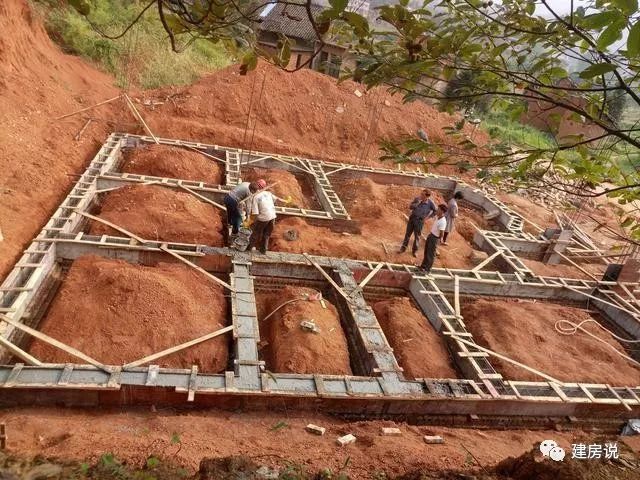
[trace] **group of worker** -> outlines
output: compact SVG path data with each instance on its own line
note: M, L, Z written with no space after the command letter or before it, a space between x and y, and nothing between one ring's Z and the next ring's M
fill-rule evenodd
M425 220L435 217L429 234L426 239L423 260L417 267L428 274L432 267L436 257L438 244L447 245L448 235L454 230L455 222L459 212L458 203L463 197L460 191L456 192L447 204L440 204L436 207L435 203L430 199L431 194L429 190L425 189L412 202L409 207L411 213L409 217L403 242L399 252L405 252L413 234L412 255L416 257Z
M266 254L270 237L273 231L276 217L276 211L275 202L278 198L267 189L267 183L263 178L253 182L242 182L225 195L224 202L227 213L227 221L232 230L229 243L233 244L234 239L239 233L241 227L251 228L251 234L249 240L248 251L255 247L261 253ZM243 223L243 212L247 213Z
M267 183L263 178L253 182L242 182L229 192L223 200L226 208L228 225L232 227L229 244L233 244L235 238L239 233L241 227L251 228L251 234L249 238L248 250L255 248L264 255L267 251L270 237L274 228L276 216L275 202L279 199L267 189ZM435 260L438 244L446 245L448 236L454 229L456 219L459 211L457 202L464 197L460 191L456 192L447 204L436 205L431 198L431 192L425 189L412 202L409 206L410 213L403 242L398 253L405 253L412 235L414 237L412 247L412 254L416 258L424 224L427 219L434 218L430 232L425 241L424 256L421 263L417 267L429 274ZM243 223L243 212L247 213Z

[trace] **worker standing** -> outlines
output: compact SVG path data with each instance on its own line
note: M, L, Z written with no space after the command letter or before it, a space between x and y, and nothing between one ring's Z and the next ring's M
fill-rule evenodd
M415 198L410 205L411 214L409 218L403 242L401 247L399 253L405 252L412 233L414 236L414 240L412 249L412 253L415 258L419 247L419 242L425 220L436 215L436 208L435 204L430 198L431 194L429 190L425 189L420 194L420 196Z
M429 235L425 243L424 255L423 260L419 268L429 274L434 262L436 254L438 241L442 241L446 227L446 220L445 216L448 209L445 204L439 204L437 212L437 217L434 221Z
M458 200L462 200L463 196L462 192L458 191L454 195L449 201L447 207L447 212L445 217L447 223L442 242L443 245L447 245L447 241L448 235L454 231L456 218L458 217L459 210L458 205Z
M238 234L242 221L242 215L240 209L240 204L252 194L256 193L259 189L259 183L262 182L266 187L266 183L263 179L256 182L243 182L239 184L226 194L224 198L224 203L227 214L227 225L232 227L231 239Z
M251 250L255 246L262 254L266 254L268 248L269 240L275 224L276 214L275 202L278 198L269 191L264 190L266 183L262 179L263 184L257 181L260 191L254 195L252 203L249 212L248 224L251 226L252 232L249 241L248 249Z

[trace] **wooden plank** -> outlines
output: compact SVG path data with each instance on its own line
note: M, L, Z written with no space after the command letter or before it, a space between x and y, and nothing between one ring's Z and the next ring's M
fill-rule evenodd
M195 399L195 395L197 384L197 380L198 366L193 364L191 371L189 381L188 394L187 401L192 403Z
M92 106L81 109L68 114L55 118L55 120L60 120L92 109L97 107L114 101L122 97L119 95L117 96L112 98L98 103L93 105Z
M140 366L144 364L172 354L198 344L216 337L233 330L233 325L231 325L215 331L183 343L147 356L135 361L124 365L124 368L128 368Z
M201 200L214 206L226 212L226 207L220 204L219 204L212 200L185 186L181 184L176 185L182 189L195 196Z
M578 264L572 260L570 258L559 252L553 252L556 254L584 273L596 281L600 281L600 279L596 277Z
M486 259L470 271L475 273L477 272L483 267L488 264L492 261L497 257L503 254L502 250L499 249Z
M73 356L79 358L92 365L100 369L110 373L112 369L110 369L98 361L81 352L76 349L50 337L43 333L14 320L0 313L0 319L5 322L19 329L46 343L64 351Z
M13 354L28 364L38 366L43 364L40 361L8 340L1 336L0 337L0 345L7 349Z
M159 248L163 251L171 255L179 260L195 269L205 275L212 280L231 291L235 293L235 290L227 283L211 274L199 266L193 263L177 253L171 250L163 244Z
M104 224L134 239L140 243L145 244L149 242L143 239L135 234L113 223L82 211L76 208L76 212L81 215Z
M601 298L594 296L565 284L563 287L574 292L603 303L613 307L637 317L638 313L627 309L621 306L607 301Z
M325 272L323 268L319 265L304 251L303 255L323 276L336 290L348 303L352 303L352 300L336 282Z
M456 315L460 315L461 308L460 307L459 285L459 276L455 275L457 276L454 276L454 310Z
M492 350L486 348L464 339L459 336L458 334L450 333L451 337L460 342L464 344L485 352L502 360L518 366L547 380L558 384L564 386L564 382L558 380L544 373L526 365L516 361L510 358L500 354Z
M200 153L206 157L222 163L226 165L226 161L227 160L218 158L200 149L186 145L182 145L185 147L192 150L197 152Z
M361 290L366 285L384 265L383 263L378 263L374 269L366 276L358 286Z
M626 410L631 411L632 411L632 409L620 395L608 384L606 386L613 395L620 401L621 405L623 405Z

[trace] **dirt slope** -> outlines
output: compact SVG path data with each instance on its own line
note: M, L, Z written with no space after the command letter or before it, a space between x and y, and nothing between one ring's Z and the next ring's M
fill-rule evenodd
M3 0L0 5L0 98L0 226L4 239L0 244L0 278L4 276L25 245L37 232L70 188L74 178L66 174L79 172L96 151L109 131L104 123L93 123L78 142L72 139L86 121L78 116L65 121L53 121L55 117L114 96L113 80L88 65L78 58L63 54L49 39L40 21L35 17L26 0Z

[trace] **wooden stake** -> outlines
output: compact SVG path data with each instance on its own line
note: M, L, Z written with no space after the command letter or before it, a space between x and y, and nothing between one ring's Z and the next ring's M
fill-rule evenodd
M226 212L226 207L220 204L219 204L212 200L185 186L181 184L176 185L182 189L195 196L201 200L214 206Z
M131 232L113 223L100 218L82 211L79 209L75 209L76 213L86 217L104 224L134 239L142 244L147 244L149 241L145 240Z
M6 443L7 439L6 432L6 427L5 423L0 423L0 449L5 451L6 447Z
M321 266L316 263L305 251L303 255L323 276L337 291L348 303L352 303L352 300L344 291L324 270Z
M222 280L211 274L199 266L193 263L187 259L175 252L171 250L164 245L160 245L159 249L169 254L200 272L212 280L231 291L235 293L235 290L228 284Z
M121 98L122 94L112 98L96 104L92 106L84 108L68 114L55 118L55 120L60 120L83 112L97 107L111 102Z
M141 115L138 111L133 103L127 94L123 94L125 99L133 114L136 118L142 125L147 133L151 136L156 144L160 143L157 137L153 133L148 126Z
M123 368L136 367L169 355L185 349L203 342L233 330L233 324L216 331L178 345L164 350L127 364L126 363Z
M46 343L64 351L73 356L79 358L96 367L107 372L111 373L111 369L110 369L101 363L76 349L57 340L37 330L33 329L2 314L0 314L0 319L5 322Z
M455 313L456 315L460 315L460 307L459 286L459 276L455 275L457 276L454 276L454 307Z

